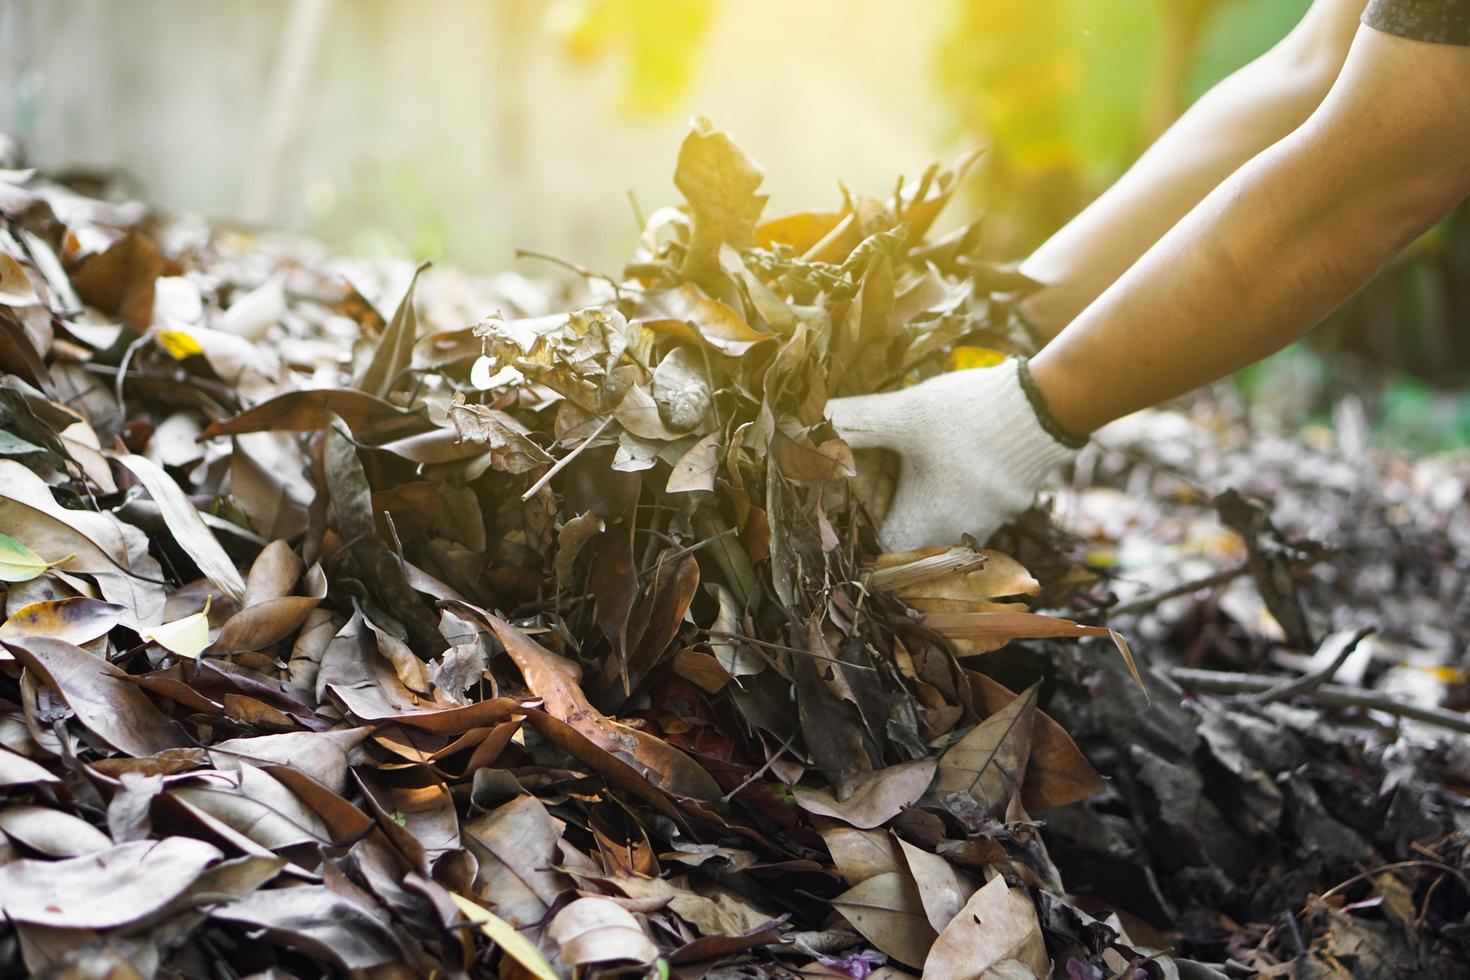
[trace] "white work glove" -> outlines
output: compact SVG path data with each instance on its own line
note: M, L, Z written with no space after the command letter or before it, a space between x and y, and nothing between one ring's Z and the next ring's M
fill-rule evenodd
M893 552L927 546L957 544L965 532L983 543L1002 523L1031 505L1038 488L1060 465L1073 459L1085 441L1069 438L1049 422L1055 436L1044 427L1022 383L1023 362L1014 358L994 367L952 372L896 392L836 399L828 403L827 414L838 434L854 449L886 449L900 455L902 467L893 501L879 532L880 545Z

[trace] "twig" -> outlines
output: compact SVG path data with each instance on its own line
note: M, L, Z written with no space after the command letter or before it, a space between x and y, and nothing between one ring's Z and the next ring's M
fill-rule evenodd
M1231 567L1203 578L1184 583L1155 594L1105 610L1108 618L1125 615L1132 615L1147 611L1160 604L1174 598L1228 583L1248 571L1249 567L1247 562L1243 561Z
M532 485L521 497L522 502L527 501L547 485L554 476L580 454L613 420L612 416L607 416L585 439L566 455L554 463L543 476Z
M1331 680L1364 638L1376 631L1376 627L1368 626L1359 629L1345 644L1333 660L1325 667L1296 679L1285 682L1262 692L1240 696L1240 701L1261 705L1283 700L1312 691Z
M114 395L118 405L119 418L126 420L126 415L124 391L126 380L126 373L135 352L154 337L151 329L138 337L127 346L121 359L117 370Z
M699 542L680 549L666 556L661 557L651 565L639 571L637 576L640 580L653 571L662 563L676 561L688 555L696 552L713 543L731 536L737 533L738 529L731 527ZM666 540L672 540L666 536L659 534Z
M737 795L765 773L773 765L775 758L788 749L797 737L795 732L768 758L766 763L754 772L738 786L723 797L722 802L728 803Z
M1429 860L1404 860L1380 865L1346 879L1320 895L1318 900L1326 900L1339 891L1357 882L1383 872L1411 867L1431 867L1451 874L1460 879L1462 883L1470 884L1462 871L1439 861Z
M745 642L758 647L797 654L859 670L876 671L878 667L853 663L792 646L761 640L741 634L711 631L706 631L706 635L716 640Z
M515 253L515 259L530 258L547 262L564 268L588 279L598 279L606 282L612 287L616 298L621 299L623 290L635 292L643 292L642 288L632 284L622 283L607 274L598 272L587 267L550 254L534 250L518 248Z
M1288 927L1297 951L1296 959L1300 959L1307 954L1307 949L1294 915L1288 909L1280 913Z
M1409 718L1470 735L1470 715L1438 708L1427 708L1403 702L1365 689L1341 685L1323 684L1300 695L1310 700L1333 707L1350 707L1380 711L1400 717ZM1165 669L1166 675L1184 686L1203 692L1221 694L1238 694L1269 691L1279 683L1271 678L1256 675L1178 667Z

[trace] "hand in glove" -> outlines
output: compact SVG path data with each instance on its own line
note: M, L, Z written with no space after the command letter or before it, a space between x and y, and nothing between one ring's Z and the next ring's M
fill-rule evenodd
M880 543L891 552L957 542L966 532L983 542L1004 522L1030 505L1041 483L1060 465L1073 459L1085 441L1067 436L1049 420L1044 425L1037 411L1046 412L1022 361L1014 358L994 367L952 372L896 392L836 399L828 403L827 414L839 435L854 449L887 449L900 455L902 467L893 501L879 532Z

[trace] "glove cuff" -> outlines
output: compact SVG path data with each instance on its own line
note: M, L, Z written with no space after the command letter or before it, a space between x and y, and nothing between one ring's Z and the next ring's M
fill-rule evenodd
M1024 359L1016 358L994 369L1007 374L989 407L987 428L994 434L995 447L999 452L996 465L1003 468L1017 485L1034 490L1058 467L1073 460L1087 441L1068 434L1051 419L1044 400L1032 381Z
M1028 358L1017 358L1017 372L1020 385L1042 429L1064 447L1074 450L1079 450L1087 444L1089 438L1075 436L1062 428L1052 415L1044 396L1037 386L1030 372Z

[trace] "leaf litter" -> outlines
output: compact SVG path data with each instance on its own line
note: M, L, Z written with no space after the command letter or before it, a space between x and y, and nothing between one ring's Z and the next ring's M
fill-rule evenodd
M1464 634L1464 607L1441 574L1398 622L1385 610L1373 648L1316 639L1370 614L1371 571L1384 565L1363 537L1334 553L1288 531L1333 511L1284 486L1300 461L1247 446L1255 472L1207 474L1253 497L1180 492L1180 461L1145 458L1160 439L1107 435L1074 492L1085 541L1028 512L985 551L969 543L883 555L873 537L895 477L890 460L848 449L823 419L826 401L1029 350L1014 303L1030 284L982 257L980 223L930 235L974 160L930 168L883 199L844 194L839 207L765 220L761 170L725 134L698 120L680 151L673 180L685 204L654 213L624 274L571 285L342 261L304 242L82 196L34 171L0 173L0 580L0 962L11 972L75 976L530 975L1140 977L1451 975L1467 932L1464 745L1444 732L1463 683L1452 659L1428 667L1444 691L1366 686ZM1400 472L1365 485L1337 448L1316 454L1361 506L1400 507L1394 573L1426 575L1411 547L1437 546L1436 567L1463 569L1464 505ZM1186 463L1218 467L1215 438L1196 427ZM1357 546L1353 576L1310 578ZM1121 487L1160 484L1119 518ZM1232 568L1180 589L1179 575L1211 564ZM1138 663L1114 621L1146 645L1154 665ZM1430 532L1450 512L1451 544Z

